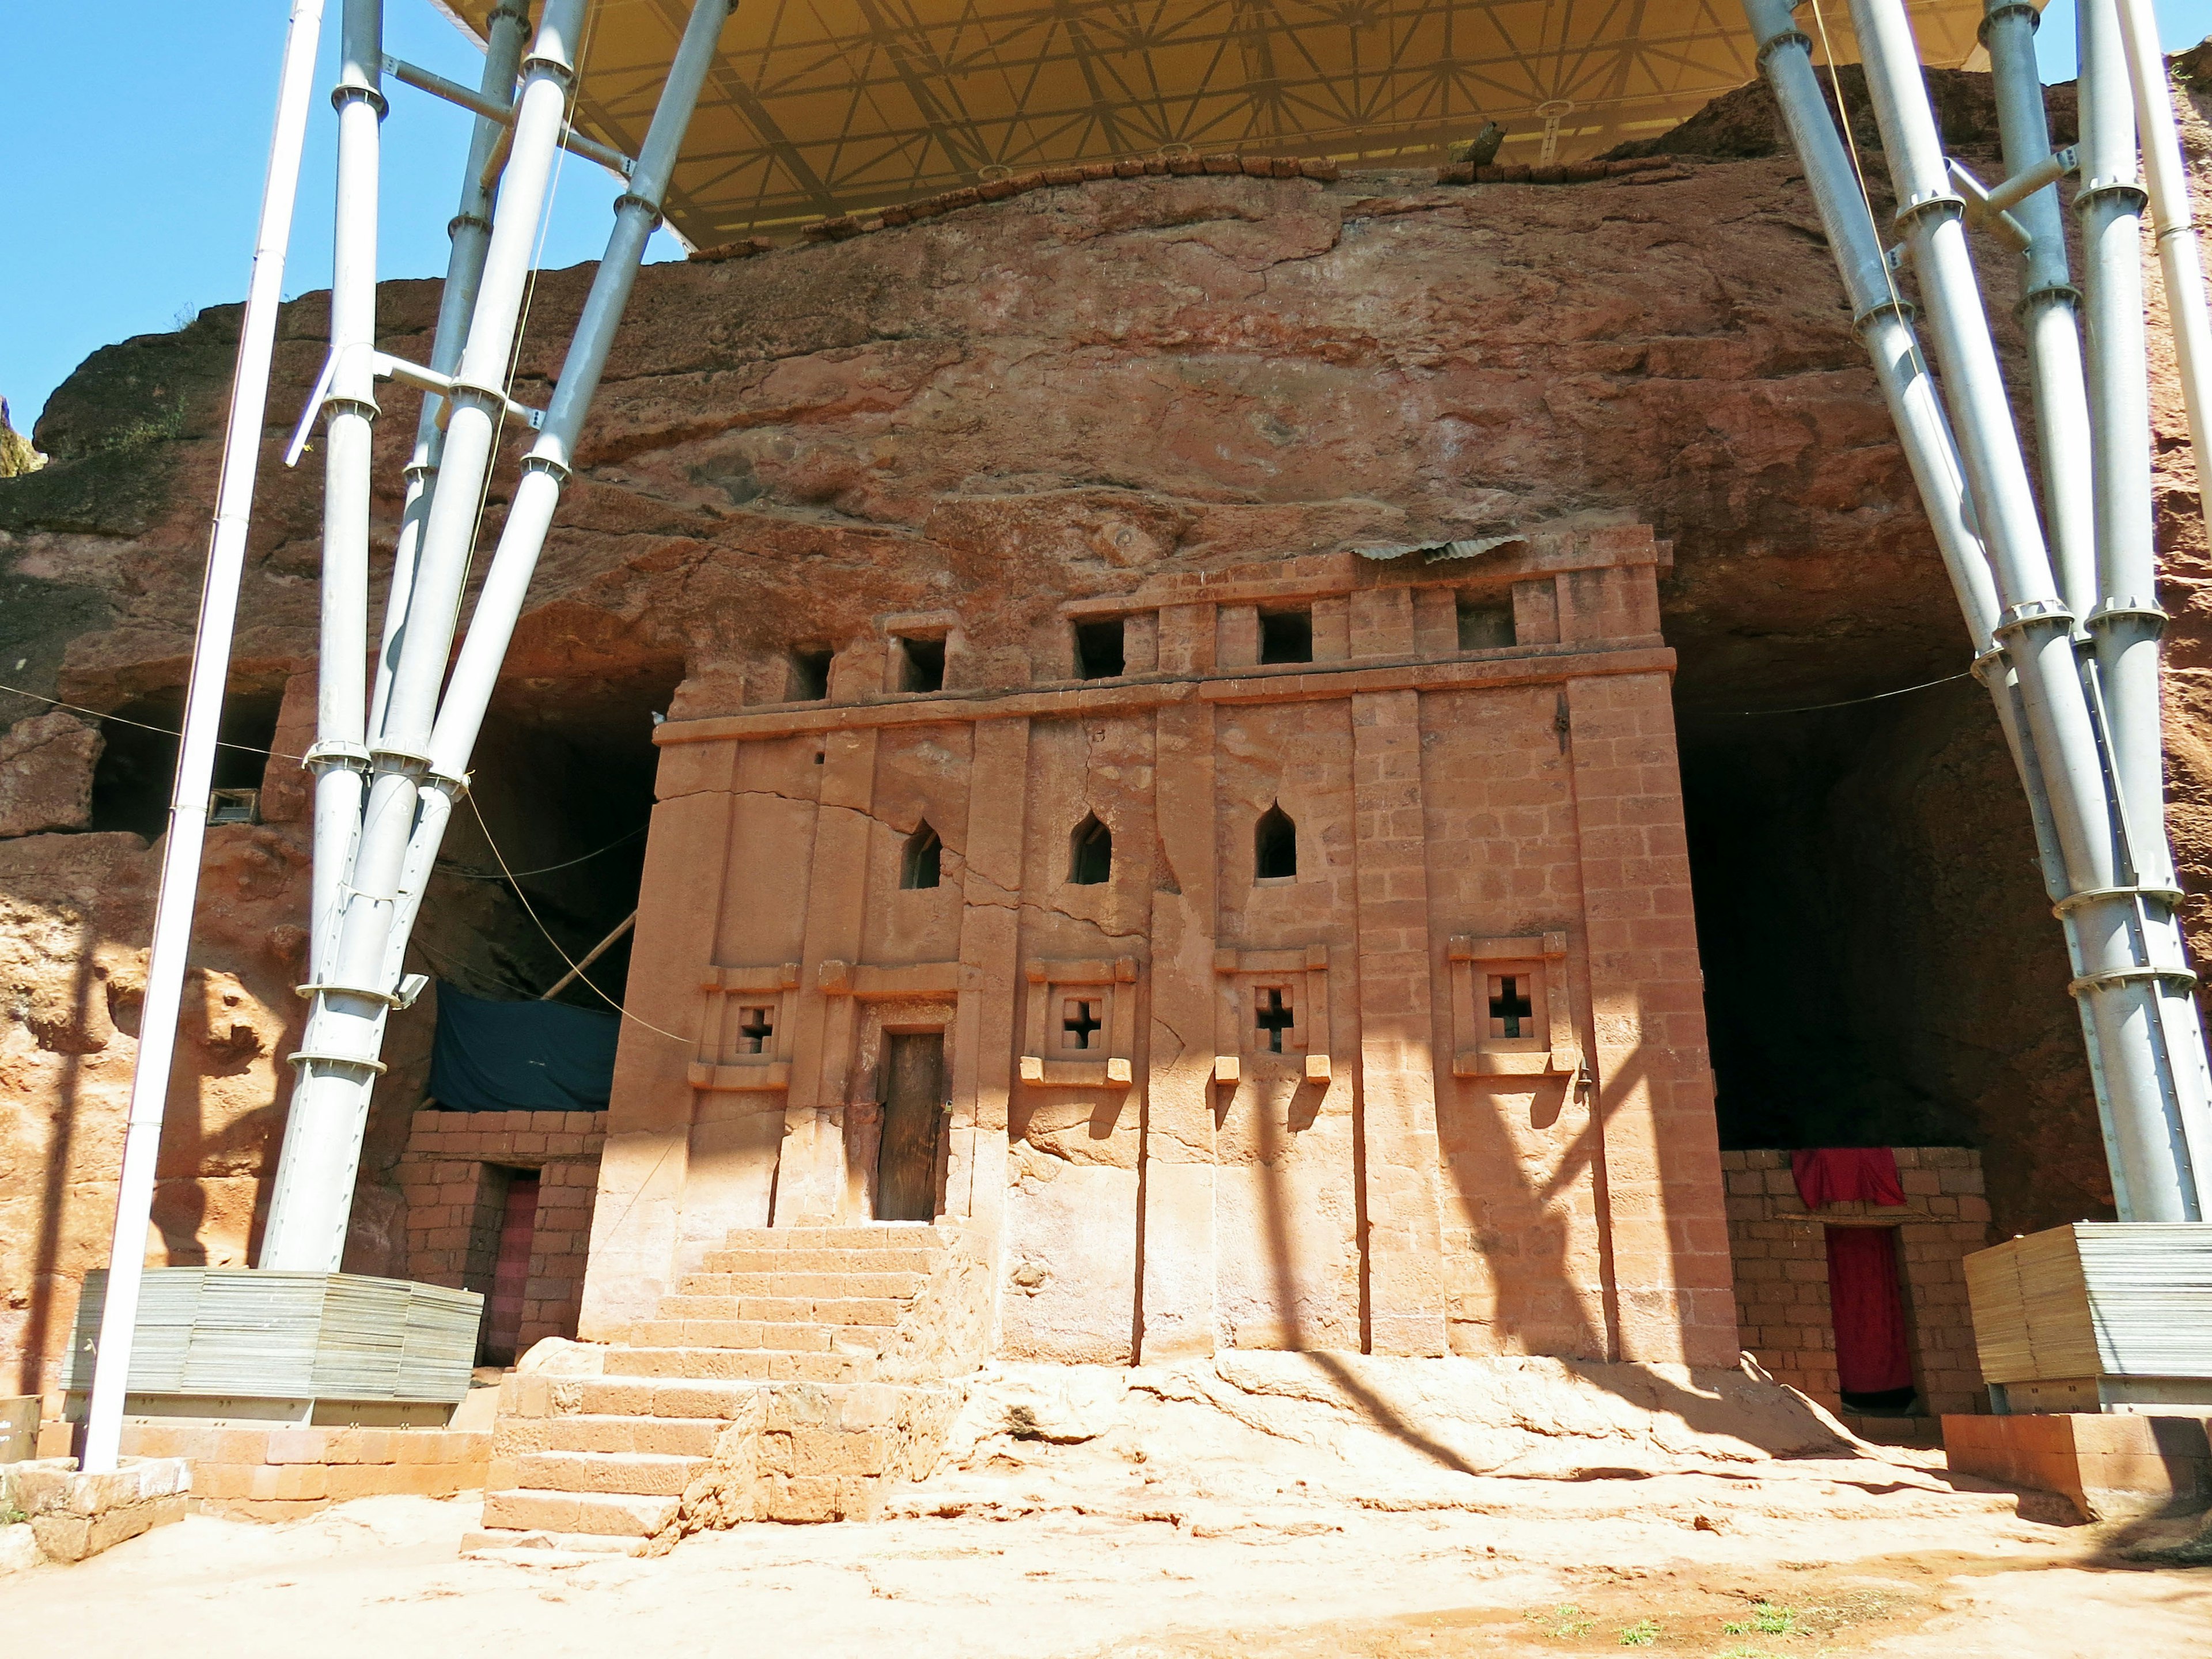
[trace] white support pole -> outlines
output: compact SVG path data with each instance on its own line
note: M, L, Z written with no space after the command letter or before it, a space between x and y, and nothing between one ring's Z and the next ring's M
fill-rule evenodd
M2102 737L2110 728L2094 676L2084 676L2073 644L2074 617L2058 594L1966 241L1964 204L1953 193L1903 0L1852 0L1851 12L1923 301L1928 308L1948 409L1981 532L1990 549L2004 611L1996 630L2020 690L2023 742L2042 777L2069 890L2060 904L2079 946L2078 971L2068 988L2085 1006L2110 1105L2116 1185L2136 1220L2194 1220L2203 1216L2197 1171L2212 1129L2207 1123L2208 1074L2169 898L2142 885L2130 843L2143 844L2155 812L2129 813L2124 777ZM2113 611L2132 613L2140 601L2124 594ZM2120 568L2100 558L2100 583Z
M2212 329L2190 185L2179 142L2171 84L2150 0L2116 0L2142 136L2142 160L2191 441L2203 522L2212 527Z
M317 734L306 761L314 777L309 982L320 983L326 974L367 768L364 639L368 608L373 426L378 412L374 392L376 254L380 124L386 106L380 89L382 0L343 0L339 73L331 97L338 119L328 369L325 402L325 455Z
M327 1270L338 1265L385 1021L399 1000L398 966L453 798L465 787L466 759L643 251L731 1L697 0L574 335L542 433L530 456L451 686L439 697L474 535L477 496L490 466L534 233L566 111L583 0L550 0L525 70L478 300L459 366L438 485L433 495L374 756L370 787L329 975L315 989L264 1244L263 1266Z
M486 163L507 130L504 122L479 118L475 124L463 179L459 210L448 226L450 250L428 367L448 378L455 372L476 305L489 246L496 185L485 179ZM414 449L406 470L407 485L377 667L368 731L380 736L429 502L434 489L445 440L442 398L426 395L419 414ZM529 22L526 0L504 0L489 16L481 92L504 109L511 105Z
M2027 344L2045 523L2062 596L2075 617L2087 617L2097 601L2094 507L2087 467L2091 443L2077 295L2072 285L2061 205L2055 181L2031 193L2010 210L2032 238L2019 263L2021 295L2017 313ZM2040 14L2026 0L1990 0L1980 37L1990 54L2005 169L2015 179L2045 161L2051 154L2044 92L2033 46Z
M82 1458L87 1472L110 1472L117 1462L160 1141L181 1003L222 708L260 451L284 267L321 24L322 0L295 0L291 7L250 280L241 324L217 496L166 838L118 1196L117 1212Z

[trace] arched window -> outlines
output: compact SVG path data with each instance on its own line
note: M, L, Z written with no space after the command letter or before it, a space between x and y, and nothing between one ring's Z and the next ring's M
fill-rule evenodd
M1297 872L1296 827L1293 820L1277 804L1272 805L1256 822L1255 834L1255 875L1259 879L1295 877Z
M1092 812L1079 823L1071 834L1070 884L1103 884L1109 879L1111 872L1112 847L1110 830Z
M904 843L901 867L901 887L907 890L933 889L939 885L941 866L941 842L932 826L925 820L920 823Z

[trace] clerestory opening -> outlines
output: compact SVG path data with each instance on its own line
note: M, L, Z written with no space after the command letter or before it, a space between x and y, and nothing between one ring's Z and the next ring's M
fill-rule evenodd
M1073 628L1076 676L1085 680L1119 677L1126 672L1125 620L1118 617L1076 623Z
M1310 606L1262 611L1259 616L1260 638L1260 660L1261 664L1304 663L1313 661L1313 623Z
M933 693L944 689L946 663L946 640L942 636L894 636L893 647L897 655L897 690L908 693Z
M1511 601L1491 596L1463 593L1457 596L1455 610L1458 648L1462 651L1492 649L1510 647L1517 643Z
M827 699L834 653L826 646L808 645L793 647L788 654L784 701L791 702L822 701Z
M1255 879L1263 881L1296 878L1297 872L1296 823L1278 803L1271 805L1256 821L1255 830Z
M939 885L941 867L941 843L935 830L924 819L908 837L902 850L900 885L902 890L935 889Z
M1091 812L1071 832L1068 884L1077 885L1103 884L1111 878L1112 838L1109 827Z

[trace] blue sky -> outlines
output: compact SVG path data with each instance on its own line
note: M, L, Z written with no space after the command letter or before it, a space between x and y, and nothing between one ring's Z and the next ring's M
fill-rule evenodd
M0 201L0 393L27 431L52 390L99 345L176 326L199 307L243 295L288 5L282 0L109 0L102 5L0 0L0 143L6 153ZM470 117L396 84L383 137L388 170L379 266L386 277L441 273ZM288 295L328 284L332 118L319 88L287 276ZM545 242L544 264L556 267L597 257L605 242L617 181L572 156L564 162ZM425 0L387 0L387 41L392 52L473 86L477 77L474 48ZM2053 0L2039 38L2047 81L2072 78L2072 0ZM2161 35L2172 51L2212 33L2212 0L2160 0ZM329 85L337 3L329 0L320 88ZM393 178L435 181L411 198L388 186ZM679 247L662 233L648 258L677 258Z

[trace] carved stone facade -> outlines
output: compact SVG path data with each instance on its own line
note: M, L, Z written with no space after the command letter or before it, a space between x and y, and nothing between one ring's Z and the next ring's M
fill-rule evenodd
M584 1296L581 1335L619 1337L735 1230L935 1218L990 1239L998 1279L995 1349L1008 1357L1131 1364L1242 1346L1732 1362L1736 1330L1656 575L1668 550L1642 526L1537 533L1466 556L1337 553L1071 597L1030 643L1025 678L1000 650L969 653L957 612L885 617L867 638L791 641L789 659L749 676L736 706L663 724L659 787Z

